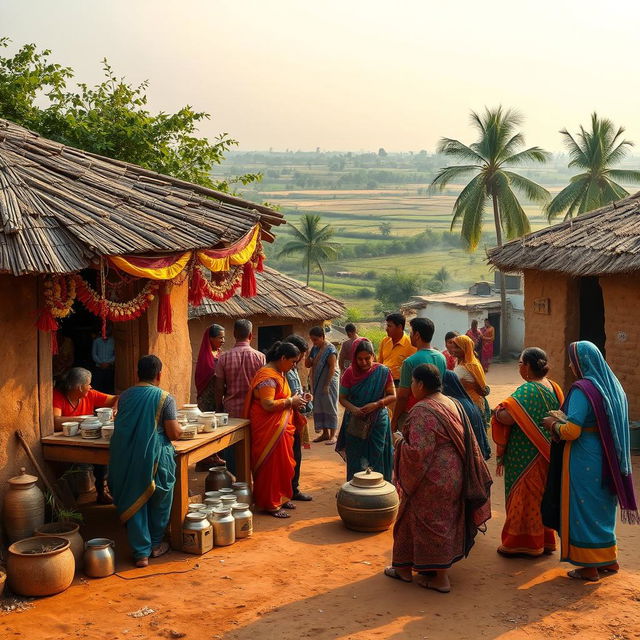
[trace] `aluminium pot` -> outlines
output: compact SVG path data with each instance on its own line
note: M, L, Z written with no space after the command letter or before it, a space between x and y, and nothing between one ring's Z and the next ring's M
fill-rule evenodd
M106 577L115 574L115 554L114 550L115 544L114 540L103 538L96 538L90 540L85 543L85 550L83 560L84 568L84 572L88 577L97 578Z

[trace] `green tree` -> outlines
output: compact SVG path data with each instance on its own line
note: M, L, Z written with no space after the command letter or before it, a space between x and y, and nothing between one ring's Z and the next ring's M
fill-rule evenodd
M212 167L221 163L226 152L238 143L225 133L218 135L214 143L196 135L198 124L210 117L208 113L195 111L187 105L173 114L162 113L152 114L147 108L147 81L135 86L116 76L107 61L103 60L104 81L95 87L82 83L71 89L67 85L73 74L73 70L50 61L51 50L38 51L36 44L26 44L12 57L0 56L0 116L37 132L49 138L87 151L139 165L151 170L222 191L231 191L236 183L247 184L261 178L260 174L246 174L219 181L211 176ZM0 37L0 48L9 46L10 40Z
M313 266L318 268L322 276L322 290L325 291L325 273L322 265L324 261L333 260L338 256L340 244L332 241L335 231L330 224L323 225L320 215L306 214L301 217L298 227L290 223L288 228L293 236L292 240L287 241L278 254L281 257L299 254L303 255L303 263L306 268L306 282L309 286L311 270Z
M422 285L422 277L413 274L403 273L396 270L394 272L382 275L377 281L375 290L378 303L375 309L380 312L385 312L399 309L401 304L405 303L413 296L418 294Z
M388 237L391 235L392 227L391 223L389 222L382 222L379 226L380 232L384 237Z
M559 192L547 206L546 212L550 222L564 212L565 220L600 207L629 195L628 191L621 186L616 180L634 184L640 183L640 171L636 170L615 169L611 167L621 161L626 155L633 142L621 138L625 130L622 126L616 129L611 119L599 118L595 112L591 115L591 130L586 130L581 126L578 134L574 137L565 128L561 133L571 158L568 166L583 169L584 172L572 177L569 185Z
M433 275L433 280L441 283L443 288L444 288L450 279L450 274L448 270L444 265Z
M503 231L510 240L530 232L529 222L515 192L521 193L533 202L545 202L549 197L548 190L515 172L511 169L532 162L545 163L551 154L538 147L524 148L524 136L516 130L522 124L522 117L515 111L499 107L492 109L486 109L483 115L471 112L471 121L478 133L478 140L468 146L455 139L441 138L436 151L465 163L440 169L429 189L442 191L453 181L475 174L463 189L454 203L451 228L461 221L461 236L470 251L474 251L480 242L487 203L492 203L494 223L498 246L502 245ZM506 295L504 279L500 277L502 327L501 344L506 346L508 333Z

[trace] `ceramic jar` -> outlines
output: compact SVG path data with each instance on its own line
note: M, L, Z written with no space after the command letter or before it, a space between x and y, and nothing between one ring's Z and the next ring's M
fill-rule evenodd
M234 476L227 470L226 465L219 465L221 466L210 467L208 475L205 480L205 491L216 491L222 488L231 488L232 484L235 480Z
M233 482L232 487L233 491L239 503L245 503L251 506L252 502L252 494L250 490L247 482Z
M79 530L79 525L73 522L67 521L56 522L43 525L37 528L35 532L35 536L53 536L67 539L70 543L70 548L75 560L76 571L81 569L83 560L84 546L84 542Z
M386 530L392 525L396 517L399 505L399 498L395 487L390 483L385 481L382 474L369 470L356 473L350 482L343 484L337 495L337 506L338 512L345 525L349 528L358 531L373 532Z
M101 437L101 428L103 424L99 418L94 417L92 418L87 418L81 422L80 427L81 437L87 439L96 439Z
M204 508L206 505L203 503L191 503L187 505L187 511L190 512L197 512Z
M206 497L205 502L206 507L212 507L216 508L222 506L222 502L220 498L207 498Z
M201 412L196 404L185 404L179 411L178 413L186 418L191 422L199 421L200 416Z
M200 512L192 512L187 514L183 526L183 541L182 550L187 553L191 553L200 555L211 550L213 546L213 531L212 526L205 514Z
M229 546L235 542L235 521L229 508L223 507L214 510L213 530L214 536L214 542L215 546Z
M12 591L23 596L48 596L62 592L70 586L73 580L75 571L75 560L70 548L70 543L68 539L51 536L38 536L24 539L14 543L8 548L7 573L9 586Z
M234 506L233 505L237 503L237 499L235 495L233 494L229 494L231 495L224 495L220 498L222 505L220 505L224 508L230 509Z
M99 408L95 410L96 415L102 424L105 424L113 420L113 408L104 407L103 408Z
M36 529L44 525L45 513L45 501L43 493L36 485L38 478L27 474L23 466L20 475L8 479L9 489L5 495L3 509L3 523L9 542L14 542L32 536Z
M206 491L204 494L205 498L220 499L221 495L219 491Z
M205 515L210 524L212 524L214 517L214 510L219 507L217 506L219 505L207 505L197 513L201 513Z
M90 540L85 543L85 550L83 560L85 576L96 578L106 577L115 573L115 554L114 550L115 544L113 540L102 538L96 538Z
M253 534L253 515L249 508L249 505L245 503L237 503L232 506L232 513L234 520L235 536L236 540L249 537Z

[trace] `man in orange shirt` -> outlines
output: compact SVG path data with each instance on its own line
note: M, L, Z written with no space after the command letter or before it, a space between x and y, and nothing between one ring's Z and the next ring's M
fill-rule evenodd
M416 353L417 349L412 345L409 337L404 333L405 323L405 317L399 313L391 313L386 318L386 329L387 337L383 339L380 345L378 357L378 362L386 366L390 369L395 386L399 385L402 364L406 358Z

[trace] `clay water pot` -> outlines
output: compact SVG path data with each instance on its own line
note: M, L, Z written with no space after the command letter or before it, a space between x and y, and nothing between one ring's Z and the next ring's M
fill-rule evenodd
M384 531L392 525L397 515L399 504L399 498L395 487L390 483L385 481L382 474L369 469L365 471L356 473L350 482L344 483L337 494L337 506L338 512L346 527L356 531L373 532Z
M9 587L13 592L25 596L47 596L62 592L70 586L73 580L75 571L75 561L70 548L70 543L68 539L52 536L35 536L13 543L8 550L7 571Z
M205 480L205 492L212 491L216 491L222 488L231 488L235 478L227 469L226 465L222 465L220 466L216 466L209 469L209 473Z
M27 474L22 466L20 475L8 479L9 489L6 493L3 508L3 522L9 541L14 542L34 535L35 529L43 525L45 518L45 501L43 493L36 485L38 478Z
M83 560L84 548L84 542L79 530L79 525L73 522L66 521L56 522L43 525L35 530L35 536L53 536L67 539L70 543L70 548L74 557L76 565L76 570L81 569Z

